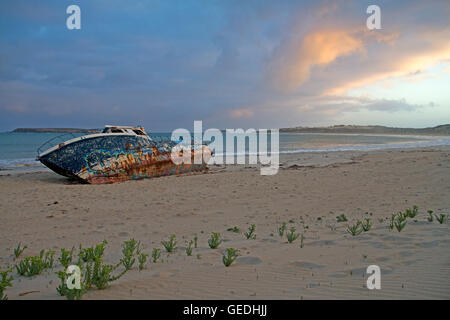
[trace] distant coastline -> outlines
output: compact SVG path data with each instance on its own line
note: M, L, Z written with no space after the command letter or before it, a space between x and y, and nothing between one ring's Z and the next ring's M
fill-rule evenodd
M450 135L450 124L445 124L434 127L426 128L401 128L381 126L369 126L347 125L338 125L326 127L302 127L284 128L280 128L280 132L289 133L321 133L344 134L385 134L408 135Z
M342 134L384 134L407 135L450 135L450 124L446 124L433 127L423 128L402 128L382 126L371 126L349 125L337 125L325 127L303 127L279 128L280 132L285 133L319 133ZM17 128L10 132L17 133L97 133L101 131L98 129L66 128Z
M97 133L101 131L98 129L90 129L70 128L17 128L12 131L12 133Z

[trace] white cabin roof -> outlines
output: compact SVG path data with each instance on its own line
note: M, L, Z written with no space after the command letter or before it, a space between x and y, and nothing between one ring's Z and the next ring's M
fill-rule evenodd
M105 128L110 128L127 129L145 129L141 126L128 126L112 125L105 125Z

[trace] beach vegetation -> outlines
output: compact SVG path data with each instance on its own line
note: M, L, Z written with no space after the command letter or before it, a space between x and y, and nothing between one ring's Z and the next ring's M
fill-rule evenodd
M222 241L220 233L214 232L212 232L212 233L209 240L208 239L208 243L211 249L215 249L221 244L223 240Z
M296 229L295 227L291 227L290 230L291 231L286 233L286 234L288 242L289 243L291 243L295 241L300 235L299 233L295 233Z
M85 266L86 268L86 275L85 282L87 286L87 289L89 289L93 286L100 290L104 289L108 287L110 282L114 281L120 278L127 270L122 271L118 276L113 276L112 273L116 267L112 265L103 263L103 259L97 256L94 261L87 262Z
M433 222L434 219L433 214L433 210L429 210L426 212L430 215L427 217L427 219L429 222Z
M236 233L239 233L240 231L240 230L237 226L233 226L235 227L229 228L226 230L232 232Z
M43 261L46 269L53 269L54 263L54 256L56 252L53 250L49 250L46 252L43 249L40 256L42 256L44 252L45 252L45 256Z
M372 224L371 219L368 219L368 218L363 221L365 222L362 222L361 226L364 232L366 232L370 230L372 226Z
M395 217L401 221L404 221L409 217L407 212L405 211L406 212L401 212L401 211L397 213L397 217Z
M143 253L142 252L138 254L139 271L140 271L146 268L145 267L147 260L149 256L149 254Z
M198 238L196 234L194 237L194 248L197 248L198 244Z
M282 222L282 225L278 228L278 232L281 238L282 237L283 237L285 232L287 228L286 222Z
M396 216L397 215L393 214L392 213L389 227L390 230L393 230L394 228L394 224Z
M256 226L257 225L253 224L248 228L248 232L245 232L244 234L247 240L252 240L256 239L256 233L255 235Z
M227 267L228 267L237 259L238 255L238 250L237 250L233 248L227 248L222 258L223 264Z
M12 287L12 285L13 277L8 275L8 274L13 271L11 269L4 271L0 271L0 300L8 300L8 298L6 294L4 293L6 288L8 287Z
M362 227L362 223L359 219L355 224L351 225L347 225L347 232L351 234L352 236L356 236L362 233L363 229Z
M22 247L21 246L21 242L19 242L18 246L14 250L14 255L16 259L20 257L19 256L23 253L26 248L27 250L27 246L26 245Z
M65 297L69 300L81 300L83 295L87 292L87 288L86 288L84 283L80 281L80 289L75 288L71 289L68 288L67 283L68 274L64 271L58 271L56 273L58 277L61 281L61 284L57 287L57 291L60 295Z
M405 216L398 215L394 222L394 225L398 232L401 232L403 230L407 223L406 218L403 217Z
M448 216L446 214L442 214L442 213L438 216L439 215L435 215L436 220L441 224L445 223L447 220Z
M106 244L109 243L105 240L103 240L102 243L98 244L94 247L83 248L80 244L78 258L78 265L79 265L83 262L95 261L95 259L99 257L103 257L104 252Z
M166 250L166 251L170 253L173 252L176 247L177 242L176 239L176 235L172 234L174 235L171 235L168 241L163 241L161 242L164 247Z
M190 242L189 240L188 246L186 248L186 252L187 256L191 256L192 254L193 249L192 246L194 241L192 239Z
M125 268L127 270L131 270L136 260L135 256L138 255L141 251L140 244L141 246L140 241L136 241L133 237L132 239L125 241L123 245L122 246L122 254L123 256L120 262Z
M72 263L73 257L74 248L73 246L71 250L66 250L65 248L61 248L61 254L59 258L58 259L62 266L66 269Z
M103 242L92 247L84 248L80 245L80 250L78 254L78 261L77 265L82 273L81 289L69 289L65 287L65 279L67 279L67 273L63 272L64 273L57 272L58 277L62 280L62 284L57 289L60 294L67 295L68 299L74 298L79 299L85 291L90 289L94 286L101 290L107 288L111 282L115 281L122 277L133 265L135 261L134 255L140 243L133 239L124 242L122 250L123 256L117 264L113 265L104 263L103 261L105 249L107 242L105 239ZM113 273L120 265L124 265L124 270L115 276ZM78 291L67 291L69 290L80 290Z
M343 222L347 222L348 220L346 216L344 215L346 214L342 214L336 217L338 223Z
M51 250L46 251L42 249L39 256L30 256L25 258L21 261L15 266L18 274L23 276L30 277L40 274L46 269L53 269L54 257L55 251Z
M153 248L152 253L152 259L153 263L156 263L157 261L160 257L161 253L161 249L157 248Z
M126 269L117 276L113 276L112 273L118 265L114 266L109 264L104 264L102 257L96 257L93 261L89 261L78 267L84 272L84 276L82 284L86 289L90 289L94 286L101 290L108 287L109 283L118 279L128 270Z
M413 218L417 216L418 212L418 206L414 205L413 208L409 208L405 210L405 214L404 215L409 218Z

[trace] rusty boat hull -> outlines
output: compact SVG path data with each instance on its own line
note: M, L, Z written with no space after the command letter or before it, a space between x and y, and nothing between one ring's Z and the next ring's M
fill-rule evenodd
M191 164L186 163L178 164L173 163L171 159L172 148L177 144L171 141L157 142L145 134L102 133L84 136L61 143L38 155L37 159L46 166L58 174L76 179L84 183L95 184L102 184L172 175L177 175L192 172L206 171L208 169L206 163L195 164L193 159L209 152L206 146L191 150Z

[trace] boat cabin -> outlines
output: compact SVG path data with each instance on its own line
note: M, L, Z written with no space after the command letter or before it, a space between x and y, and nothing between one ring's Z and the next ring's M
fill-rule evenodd
M106 125L102 133L127 133L146 136L147 135L144 128L140 126L135 127L127 126L116 126Z

